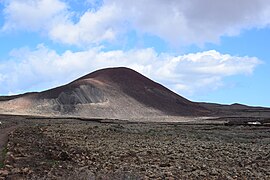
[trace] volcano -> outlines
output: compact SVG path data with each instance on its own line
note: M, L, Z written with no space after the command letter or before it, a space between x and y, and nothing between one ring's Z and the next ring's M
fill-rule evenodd
M91 117L102 117L119 118L165 116L207 116L213 112L197 103L188 100L173 92L160 84L153 81L139 73L131 69L123 67L118 68L108 68L95 71L80 78L66 85L41 92L35 93L28 93L20 95L4 97L0 97L0 113L20 114L29 115L51 115L68 116Z

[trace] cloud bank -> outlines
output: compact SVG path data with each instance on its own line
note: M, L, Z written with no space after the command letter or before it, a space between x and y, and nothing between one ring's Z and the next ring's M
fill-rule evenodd
M134 30L138 33L155 35L175 45L186 45L193 44L202 45L208 42L213 43L217 43L222 36L231 36L238 35L241 31L252 28L259 28L269 26L270 20L270 2L267 0L229 0L225 1L207 0L192 0L188 1L184 0L150 0L146 1L140 0L135 1L129 0L104 0L98 8L92 4L96 2L88 2L89 8L84 12L77 13L68 6L70 1L50 0L10 0L5 3L4 15L5 19L4 30L17 29L24 29L30 31L46 32L48 36L51 40L63 43L81 46L84 45L99 44L105 41L113 41L130 30Z
M59 54L55 51L43 45L39 45L36 49L32 50L28 49L23 49L13 50L11 58L0 65L0 94L13 93L18 93L25 89L29 90L38 89L42 90L67 83L81 76L101 68L109 67L122 66L129 67L163 84L184 95L190 95L198 91L209 90L213 90L222 85L222 81L225 77L244 74L251 74L256 66L261 63L256 57L240 57L223 54L213 50L180 56L174 56L164 53L159 54L151 48L127 51L127 52L119 50L104 52L99 48L94 48L84 51L79 51L75 52L69 51Z

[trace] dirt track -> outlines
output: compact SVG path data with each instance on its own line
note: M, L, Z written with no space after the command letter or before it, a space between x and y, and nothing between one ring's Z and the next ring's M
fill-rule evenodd
M15 125L13 126L1 129L0 130L1 130L0 133L0 151L7 142L8 138L8 134L13 131L19 126Z
M1 128L0 126L0 163L3 162L3 149L6 145L8 140L8 135L18 127L18 125L12 125L12 126ZM3 126L2 124L1 126Z

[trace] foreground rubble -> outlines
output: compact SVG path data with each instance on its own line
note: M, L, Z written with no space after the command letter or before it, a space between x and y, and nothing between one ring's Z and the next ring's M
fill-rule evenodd
M42 120L42 123L29 123L19 127L17 130L10 134L4 168L0 169L0 179L270 179L270 131L269 127L258 127L210 125L194 125L141 123L135 124L125 124L99 123L76 121L56 121Z

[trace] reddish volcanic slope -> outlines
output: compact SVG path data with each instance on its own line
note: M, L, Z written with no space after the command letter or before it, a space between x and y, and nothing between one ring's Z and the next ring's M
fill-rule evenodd
M81 80L91 78L98 80L105 83L118 86L124 93L135 99L139 102L153 108L157 109L166 113L170 115L195 116L200 115L206 115L210 113L206 108L201 107L201 106L182 97L163 86L155 82L135 71L128 68L120 67L118 68L109 68L96 71L80 78L77 80Z
M201 106L197 103L192 102L180 96L161 85L157 83L129 68L120 67L118 68L109 68L96 71L80 78L66 85L38 93L32 93L16 96L10 98L6 97L0 98L0 112L6 112L26 114L55 114L59 113L62 115L69 114L67 115L84 116L107 117L109 116L116 117L168 115L185 116L206 116L211 114L211 111L206 108Z

